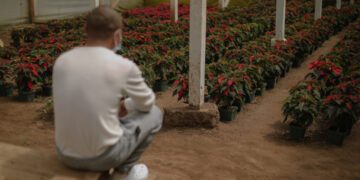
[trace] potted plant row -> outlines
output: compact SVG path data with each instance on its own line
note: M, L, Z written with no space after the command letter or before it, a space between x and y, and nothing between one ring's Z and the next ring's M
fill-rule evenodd
M359 118L360 114L360 73L358 70L360 66L360 62L354 59L360 49L358 45L360 38L360 21L358 21L346 29L344 40L339 42L328 55L320 57L308 66L312 71L307 75L305 80L299 82L295 87L290 90L290 95L286 100L283 107L284 115L293 117L294 121L290 123L291 136L295 136L295 131L294 124L302 124L306 128L311 121L300 123L298 115L309 115L308 109L304 109L303 105L307 107L311 107L313 114L313 118L308 117L307 119L318 120L318 122L328 127L328 143L342 146L345 137L349 135L353 126ZM304 100L312 103L304 104ZM305 112L299 112L300 109Z

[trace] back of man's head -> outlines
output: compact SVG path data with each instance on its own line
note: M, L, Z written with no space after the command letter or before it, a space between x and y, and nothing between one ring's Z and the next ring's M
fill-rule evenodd
M109 7L104 6L100 6L100 7L94 9L89 15L87 19L87 22L86 29L89 39L100 40L106 40L113 36L113 34L116 30L121 29L122 25L122 19L121 17L116 11Z

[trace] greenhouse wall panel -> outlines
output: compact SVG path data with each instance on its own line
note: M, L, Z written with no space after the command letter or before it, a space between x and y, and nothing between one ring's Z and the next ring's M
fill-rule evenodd
M44 21L56 18L61 18L88 12L95 7L95 0L61 0L63 1L55 0L35 0L35 21Z
M24 23L29 21L28 0L1 0L0 13L0 25L13 24Z
M117 1L115 0L34 0L34 22L45 22L52 19L64 18L82 14L90 11L98 5L110 5ZM27 23L30 21L29 4L29 0L1 0L0 13L0 25L7 25L14 24ZM118 6L123 6L127 7L129 4L131 5L135 3L131 2L131 3L127 0L118 1L120 5Z

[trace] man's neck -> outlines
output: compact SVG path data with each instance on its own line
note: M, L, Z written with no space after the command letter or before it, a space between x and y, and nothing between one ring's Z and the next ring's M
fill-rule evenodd
M92 40L88 40L86 46L91 47L104 47L108 49L112 49L111 44L105 41L98 41Z

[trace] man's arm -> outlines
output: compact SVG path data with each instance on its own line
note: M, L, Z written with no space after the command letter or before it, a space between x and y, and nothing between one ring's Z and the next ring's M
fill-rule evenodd
M129 114L129 112L126 108L125 105L124 100L121 100L120 103L119 108L119 112L118 116L121 118L124 117Z
M147 85L144 80L142 76L142 74L138 67L134 64L131 69L128 77L127 78L125 86L123 90L123 95L127 95L130 97L126 99L125 98L124 104L125 108L130 111L135 110L146 112L150 111L155 103L155 95L152 90Z

